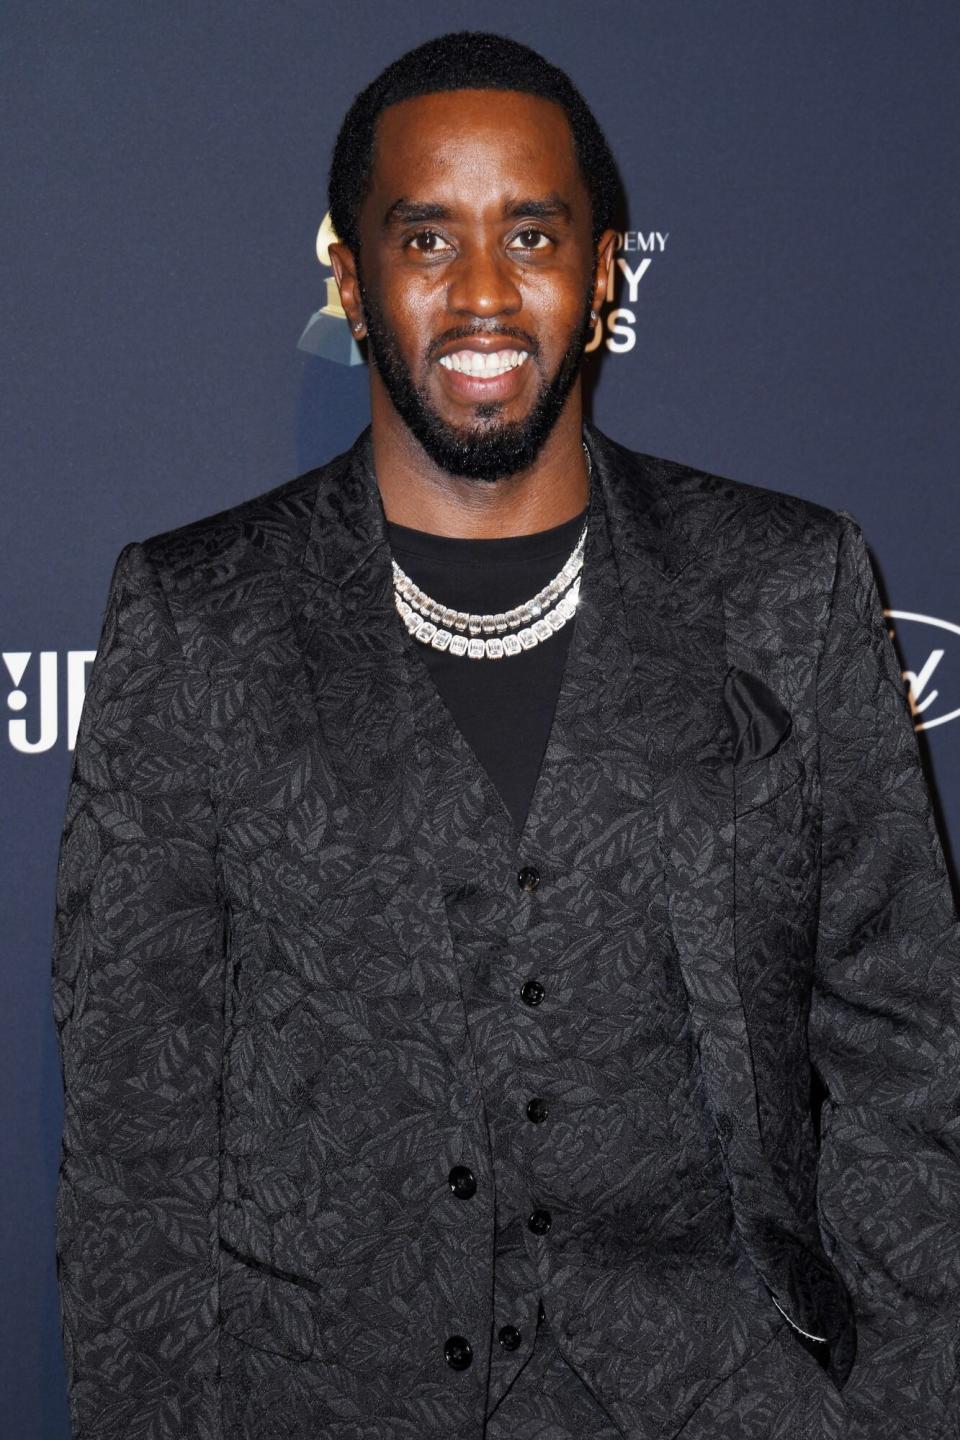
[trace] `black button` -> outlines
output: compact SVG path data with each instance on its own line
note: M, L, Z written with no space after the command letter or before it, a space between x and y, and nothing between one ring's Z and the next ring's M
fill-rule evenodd
M521 998L528 1006L535 1007L541 1003L545 995L545 988L541 982L532 979L525 982L520 991Z
M539 872L535 867L529 866L524 866L518 873L517 879L520 888L525 891L530 892L536 889L540 882L540 876Z
M444 1346L444 1356L447 1364L453 1369L459 1371L467 1369L472 1361L472 1349L467 1339L459 1335L453 1335L448 1338Z
M505 1325L498 1331L498 1339L499 1343L505 1350L514 1351L520 1346L522 1337L520 1332L515 1326L509 1325Z
M535 1235L544 1235L550 1230L552 1222L552 1218L549 1211L542 1209L535 1209L530 1215L528 1221L528 1227Z
M449 1171L448 1182L453 1193L457 1198L464 1199L470 1198L475 1194L477 1187L474 1175L470 1169L463 1165L456 1165Z
M529 1100L526 1110L527 1115L530 1120L535 1123L541 1123L547 1118L548 1112L548 1107L546 1101L538 1096Z

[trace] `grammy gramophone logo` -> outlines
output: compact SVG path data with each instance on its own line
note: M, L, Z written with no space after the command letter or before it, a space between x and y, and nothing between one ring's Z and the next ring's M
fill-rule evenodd
M331 272L325 278L326 299L321 308L312 314L297 343L298 348L308 353L340 364L351 365L364 363L364 358L351 333L340 299L337 283L330 264L329 245L338 241L328 211L322 221L316 238L316 251L320 264Z

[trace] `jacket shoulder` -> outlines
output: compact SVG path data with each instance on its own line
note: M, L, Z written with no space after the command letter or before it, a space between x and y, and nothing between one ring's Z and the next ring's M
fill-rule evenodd
M660 462L662 482L669 489L675 513L694 548L715 568L722 585L726 652L731 663L762 677L792 710L801 732L812 723L800 718L809 698L832 604L841 541L848 516L799 496L667 461Z
M318 470L314 469L258 495L175 528L149 536L141 542L148 559L165 581L187 572L199 574L216 568L226 560L235 565L243 559L259 555L279 563L290 560L296 547L303 544L316 493Z
M727 650L733 664L779 679L787 691L793 683L779 672L797 666L798 656L815 661L833 601L842 538L851 516L794 494L738 480L679 461L621 449L615 463L620 473L646 489L658 524L666 514L686 553L694 556L719 579L722 589Z
M723 570L750 561L761 565L781 562L789 555L810 560L825 558L832 569L846 514L798 495L734 479L673 460L644 455L637 458L654 473L655 480L696 549L712 550Z
M196 606L207 610L227 588L273 577L286 568L300 563L307 543L320 481L348 462L348 451L281 484L227 508L178 527L151 535L141 545L174 609Z

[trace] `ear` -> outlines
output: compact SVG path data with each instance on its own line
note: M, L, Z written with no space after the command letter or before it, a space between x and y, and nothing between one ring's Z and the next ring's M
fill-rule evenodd
M346 314L355 338L362 338L366 328L360 295L360 289L355 258L350 248L341 242L329 244L329 256L340 294L341 303Z
M592 308L599 313L607 294L609 274L619 235L615 230L609 229L602 233L597 245L592 300Z

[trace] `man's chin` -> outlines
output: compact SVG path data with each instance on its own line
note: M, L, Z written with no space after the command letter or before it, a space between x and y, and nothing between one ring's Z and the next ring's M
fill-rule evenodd
M494 433L488 428L479 431L472 427L450 427L444 435L432 430L421 434L418 439L432 461L451 475L481 481L494 481L507 477L532 464L542 444L523 432L500 429Z

